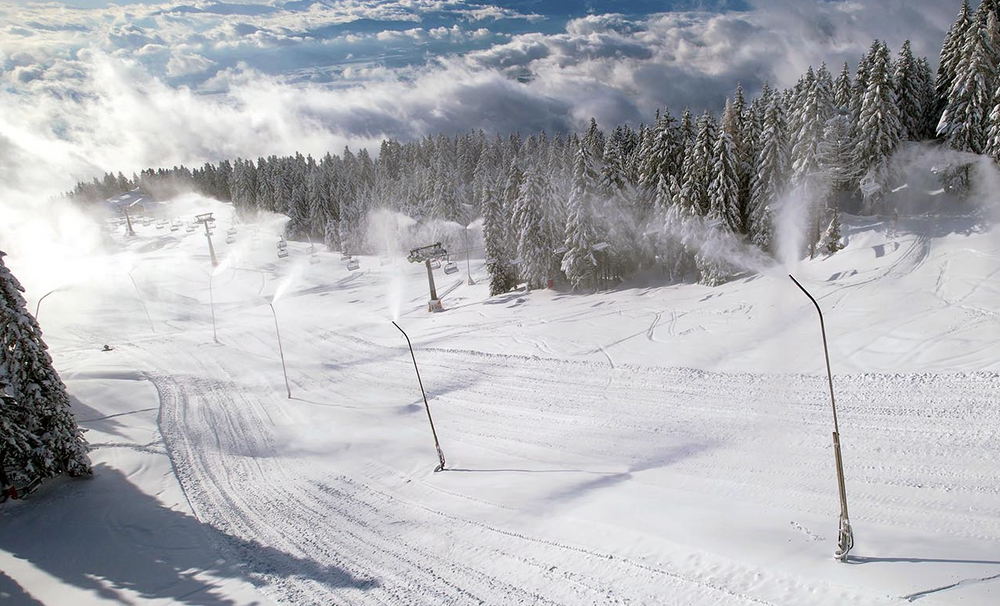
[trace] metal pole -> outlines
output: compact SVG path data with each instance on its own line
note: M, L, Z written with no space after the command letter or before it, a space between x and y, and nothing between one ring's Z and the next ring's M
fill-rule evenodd
M845 480L843 471L842 456L839 435L839 427L832 381L832 374L825 331L825 326L821 309L814 297L789 273L789 277L812 302L816 308L820 321L826 366L828 374L828 380L834 424L833 440L841 510L838 543L838 549L835 555L840 561L846 561L848 553L853 546L853 533L849 519Z
M392 324L403 334L407 341L420 387L433 436L436 450L438 455L440 464L433 470L436 472L444 470L446 463L436 432L426 396L419 373L412 346L407 334L403 330L394 320Z
M428 276L430 292L430 297L432 301L438 300L433 274L431 266L431 259L428 258L425 262L425 264Z
M36 310L35 317L36 323L39 316L40 306L41 302L47 297L60 289L56 288L48 292L39 299L36 305Z
M288 398L291 399L291 392L287 374L281 341L279 328L275 310L272 303L269 303L274 319L276 332L283 372Z
M466 226L465 233L466 246L467 268L468 280L467 285L474 285L475 283L471 276L470 253L469 230L469 226Z
M151 331L155 333L155 328L152 321L148 311L147 307L139 289L133 277L130 272L126 272L131 281L133 285L142 306L145 314L150 325Z
M210 228L210 222L206 220L204 223L205 227L206 237L207 238L213 267L217 267L218 263L215 252L211 237Z
M130 237L134 237L136 235L128 213L127 208L122 209L126 219L126 236Z
M209 276L210 303L211 309L211 314L213 326L213 339L215 343L219 343L217 336L216 321L214 310L214 304L213 283L214 273L210 273Z

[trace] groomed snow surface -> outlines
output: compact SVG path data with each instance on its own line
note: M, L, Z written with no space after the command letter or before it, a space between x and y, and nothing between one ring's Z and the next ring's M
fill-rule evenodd
M275 258L276 229L239 224L236 244L224 244L231 211L215 204L220 268L213 277L204 234L137 226L138 239L109 236L109 257L77 261L107 270L65 285L41 303L40 324L93 448L94 478L50 481L26 500L0 505L0 596L15 604L709 604L713 605L1000 604L1000 283L1000 229L972 215L899 218L845 217L846 249L790 269L818 299L826 314L855 547L847 564L834 560L839 508L831 435L833 427L817 315L782 267L713 288L689 284L666 285L654 272L597 295L535 290L489 297L481 258L451 276L435 271L446 312L428 315L424 266L361 256L360 270L349 273L339 253L319 252L320 263L310 264L304 243L290 243L288 259ZM390 322L396 312L413 345L449 470L434 474L437 458L406 342ZM274 300L292 396L286 393L271 309ZM44 291L27 293L32 309Z

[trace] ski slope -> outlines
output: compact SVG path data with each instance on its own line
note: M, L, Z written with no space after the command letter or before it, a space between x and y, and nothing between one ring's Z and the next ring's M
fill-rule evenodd
M310 264L303 244L291 243L288 259L274 258L274 228L241 226L236 245L215 244L224 264L213 276L203 236L140 227L137 240L110 237L108 272L70 285L52 284L28 293L32 306L48 288L64 287L41 304L40 321L94 448L97 476L88 482L56 482L0 513L0 591L23 601L88 603L471 604L996 604L1000 595L1000 420L996 275L1000 272L1000 232L977 215L902 217L895 228L880 218L845 218L846 250L711 288L688 284L667 285L652 273L614 290L582 295L555 291L516 292L489 298L481 259L472 261L471 275L435 273L447 312L428 315L424 267L363 257L360 271L348 272L337 253L320 252L320 263ZM816 312L786 276L789 269L816 295L826 314L855 546L848 564L834 561L838 501L831 440L832 422ZM448 469L441 474L406 342L390 322L394 316L411 337ZM277 317L292 397L288 399L274 332ZM85 527L78 542L63 542L60 526ZM226 208L216 207L222 229L229 227ZM46 545L65 555L47 558Z

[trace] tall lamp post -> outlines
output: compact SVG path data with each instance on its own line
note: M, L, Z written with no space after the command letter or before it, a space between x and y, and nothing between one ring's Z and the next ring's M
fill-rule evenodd
M832 374L822 312L816 300L792 275L788 276L813 303L819 316L823 343L834 424L833 441L841 509L839 524L838 546L835 557L841 561L846 561L849 552L854 545L853 531L849 519L845 481L842 460L838 420L832 381Z

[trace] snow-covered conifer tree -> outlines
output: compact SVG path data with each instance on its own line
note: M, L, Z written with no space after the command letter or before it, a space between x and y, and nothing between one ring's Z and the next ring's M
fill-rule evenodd
M990 12L986 27L980 28L974 24L966 29L964 43L959 51L951 87L948 92L947 101L937 129L938 135L944 138L951 148L974 153L982 153L986 147L988 125L987 118L994 105L993 97L997 87L997 67L1000 62L1000 54L995 46L1000 37L996 15Z
M751 202L749 216L748 235L751 242L761 248L766 250L771 246L773 206L784 192L787 183L789 167L785 113L781 97L773 92L769 92L770 99L761 100L765 106L763 123L758 147L759 153L751 194Z
M879 204L888 188L890 176L890 160L900 141L900 130L899 111L892 84L889 51L884 43L876 41L873 48L866 89L858 119L857 158L856 162L861 174L860 188L870 209Z
M483 234L486 250L486 265L490 278L490 296L510 291L517 287L517 272L512 263L517 243L510 239L509 219L504 214L503 189L499 182L499 176L483 183Z
M91 473L86 441L72 414L66 389L54 368L38 324L28 311L22 293L24 289L3 262L4 253L0 250L0 389L3 393L0 425L4 428L0 441L7 478L16 484L65 473L74 477Z
M920 140L924 121L924 84L919 71L919 65L912 53L910 41L906 40L903 45L895 65L894 84L899 110L901 129L900 135L902 140Z
M526 281L529 287L544 287L546 278L551 278L554 261L554 251L558 244L558 232L553 224L550 209L553 193L541 166L535 165L526 172L514 209L514 224L518 232L518 242L517 251L520 262L521 277Z
M973 27L972 13L968 0L963 0L962 4L955 22L951 26L945 36L940 56L935 86L938 100L936 114L934 122L936 128L937 120L943 111L948 99L955 78L962 51L966 41L966 35L969 28Z
M742 212L739 201L739 179L738 162L729 130L725 127L720 130L713 149L713 170L714 176L708 188L709 206L709 216L720 221L731 231L735 233L742 233L743 229L742 220Z
M597 263L593 248L599 241L598 230L594 215L594 193L596 189L598 176L586 146L580 146L574 163L573 186L568 203L569 216L566 227L565 248L567 249L562 259L561 267L574 289L594 285L596 275Z

